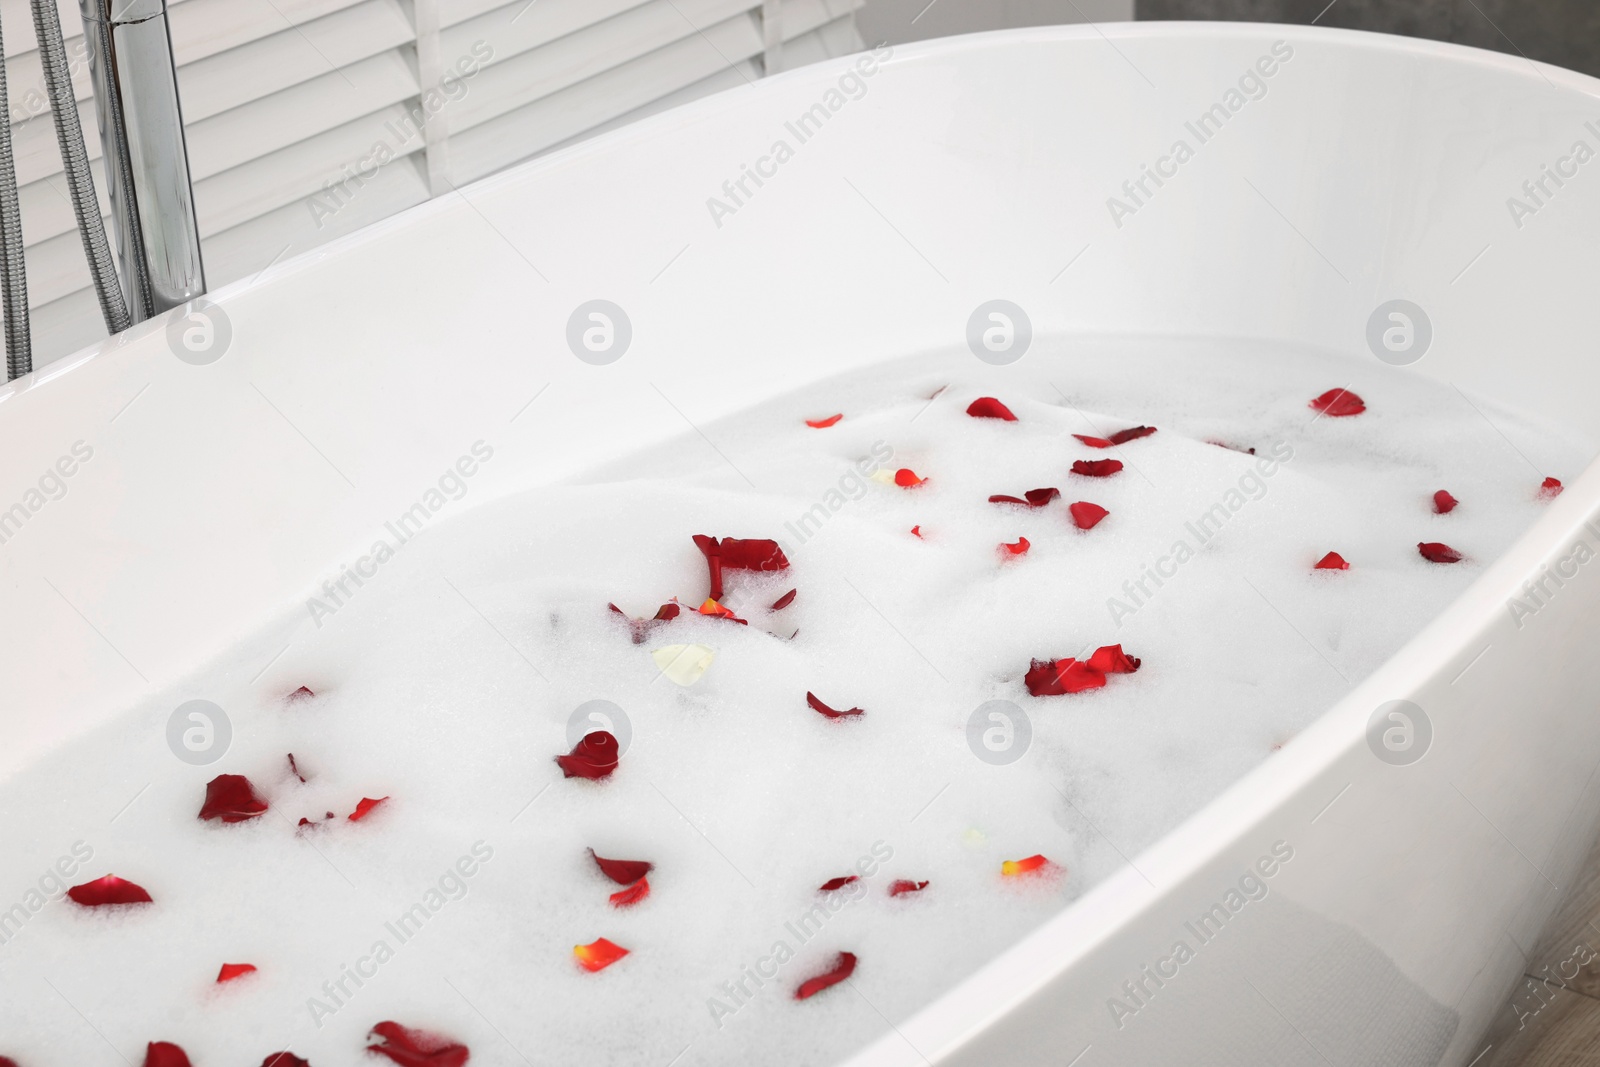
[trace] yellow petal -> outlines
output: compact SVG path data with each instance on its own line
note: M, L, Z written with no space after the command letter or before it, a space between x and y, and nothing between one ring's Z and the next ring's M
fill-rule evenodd
M681 686L692 686L705 674L715 657L715 651L710 647L700 644L666 646L651 652L652 658L660 671L673 682Z

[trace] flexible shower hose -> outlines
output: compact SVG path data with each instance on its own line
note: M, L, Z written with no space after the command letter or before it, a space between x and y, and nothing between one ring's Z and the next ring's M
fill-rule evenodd
M98 301L109 334L116 334L130 327L130 319L103 224L78 114L57 7L54 0L32 0L32 11L51 108L71 200Z
M3 67L0 67L0 305L3 309L8 381L31 371L31 347L25 259L10 124L10 113Z

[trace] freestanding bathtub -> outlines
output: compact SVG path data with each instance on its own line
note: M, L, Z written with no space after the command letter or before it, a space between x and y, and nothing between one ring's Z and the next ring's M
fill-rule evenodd
M997 298L1024 309L1034 337L1247 338L1375 362L1368 324L1387 301L1411 301L1432 325L1426 356L1392 373L1424 375L1595 435L1600 365L1593 357L1600 181L1600 82L1512 57L1384 36L1281 26L1154 24L1035 30L953 39L820 64L657 116L478 184L218 292L207 323L174 312L0 390L0 559L8 602L0 624L8 720L0 774L110 718L301 602L447 460L481 437L501 456L472 482L469 506L579 473L789 388L886 358L965 346L973 312ZM859 1054L852 1064L1468 1064L1525 966L1527 953L1597 832L1600 663L1591 646L1600 579L1574 546L1600 543L1600 476L1589 470L1446 613L1270 760L1025 940ZM1396 699L1412 702L1401 756L1371 738L1374 713ZM307 619L262 643L262 686L279 683L271 664L311 631ZM1267 888L1235 907L1245 874Z

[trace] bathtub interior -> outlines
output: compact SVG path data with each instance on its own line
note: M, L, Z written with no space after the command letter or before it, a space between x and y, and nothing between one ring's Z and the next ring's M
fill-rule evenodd
M892 357L958 349L972 308L1000 296L1026 308L1044 349L1095 359L1110 337L1243 339L1326 352L1372 373L1365 326L1376 305L1399 296L1426 308L1436 335L1428 356L1395 374L1423 374L1596 439L1584 310L1595 281L1584 169L1518 226L1505 201L1587 133L1592 81L1505 57L1339 32L1176 25L991 35L906 49L867 68L839 62L700 103L487 181L215 294L232 331L225 356L201 367L174 359L165 321L151 323L0 392L7 504L82 440L95 455L0 551L15 606L0 622L8 682L20 709L0 770L13 774L248 637L268 667L241 689L281 686L315 629L297 607L329 570L475 440L490 440L507 462L484 468L467 501L474 507L585 473L794 388ZM1281 800L1331 757L1310 745L1254 775L1140 865L1160 883L1213 861L1228 831ZM1459 975L1500 959L1480 943L1443 951L1427 936L1408 944L1393 911L1330 894L1318 907L1368 932L1438 1003L1463 1004ZM1119 226L1105 205L1282 40L1293 50L1235 115ZM720 225L706 202L761 157L853 68L837 112ZM1410 692L1483 625L1495 595L1468 594L1383 679ZM628 354L608 367L578 362L562 341L571 309L598 297L625 307L635 330ZM1595 479L1583 476L1485 580L1527 566L1589 510ZM1080 954L1093 946L1119 892L1147 908L1152 898L1130 870L1069 920ZM927 1048L951 1045L1025 996L992 968L980 975L992 992ZM1480 908L1498 918L1548 888L1489 877ZM1551 771L1575 804L1593 737L1577 724L1571 764ZM1534 829L1529 851L1555 856L1574 817ZM18 854L53 858L60 845L20 829ZM1499 850L1500 840L1433 813L1462 838ZM1307 740L1340 737L1331 722Z

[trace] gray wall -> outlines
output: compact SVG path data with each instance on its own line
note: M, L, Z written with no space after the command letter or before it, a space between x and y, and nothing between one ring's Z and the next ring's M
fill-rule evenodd
M1600 4L1592 0L1337 0L1316 24L1400 34L1459 43L1516 54L1520 52L1532 58L1600 76ZM1137 14L1140 19L1236 20L1306 24L1318 16L1329 0L1138 0Z
M934 0L930 8L928 0L867 0L865 7L857 13L857 25L863 39L869 45L884 41L892 44L984 30L1049 24L1132 20L1134 16L1134 0Z

